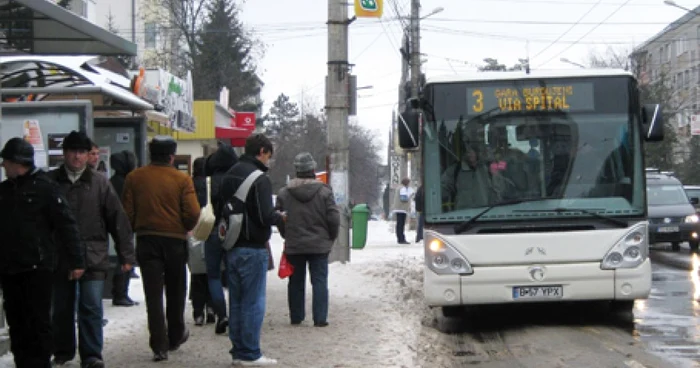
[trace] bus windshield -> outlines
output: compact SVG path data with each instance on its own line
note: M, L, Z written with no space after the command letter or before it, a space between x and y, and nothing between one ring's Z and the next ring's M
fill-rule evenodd
M640 216L644 214L644 173L639 133L634 112L636 102L630 96L633 79L625 77L598 77L563 80L523 80L434 84L426 86L426 93L432 106L424 125L424 161L427 220L434 222L460 221L472 217L485 207L500 203L521 200L518 204L497 207L478 221L497 220L501 221L574 217L589 217L579 212L563 213L546 209L577 208L591 210L606 216Z

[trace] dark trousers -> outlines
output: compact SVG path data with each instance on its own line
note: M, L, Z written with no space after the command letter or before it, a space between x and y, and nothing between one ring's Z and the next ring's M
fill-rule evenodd
M423 212L419 212L418 215L419 215L418 220L416 235L416 242L423 240L423 236L424 226L425 217Z
M8 324L14 361L17 368L46 368L51 367L52 338L51 315L52 281L53 273L47 270L35 270L12 275L1 275L6 319Z
M190 298L193 310L193 317L204 316L206 306L212 307L211 296L209 290L209 282L207 274L190 274Z
M130 283L131 275L131 271L127 272L123 272L121 268L122 266L121 264L117 264L114 273L112 283L112 300L129 299L128 292Z
M287 260L294 266L294 273L289 277L288 288L288 303L290 314L291 323L297 323L305 320L305 301L306 269L308 263L308 266L312 288L312 316L315 324L323 323L327 322L329 297L328 288L328 254L301 254L291 255L287 254Z
M397 212L395 213L396 219L396 231L397 241L400 243L406 242L405 233L405 226L407 215L406 213L401 212Z
M74 359L77 347L82 363L94 359L102 359L102 352L104 343L103 334L103 303L102 299L104 286L104 279L90 279L84 275L79 281L68 280L66 273L56 273L54 277L53 284L52 321L54 356L62 360L68 361ZM76 311L78 324L78 335L76 341Z
M185 331L184 313L187 289L186 280L187 246L186 240L152 235L138 236L137 259L140 267L146 303L150 336L149 344L153 352L160 353L167 352L170 346L177 346ZM165 287L166 308L164 313L163 306L163 291Z

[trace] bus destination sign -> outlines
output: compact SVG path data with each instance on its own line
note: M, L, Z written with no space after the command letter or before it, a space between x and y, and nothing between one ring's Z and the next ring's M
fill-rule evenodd
M492 85L467 89L467 97L468 115L471 116L495 110L502 112L561 111L565 112L584 111L594 111L593 83L577 83L555 84L540 86L536 84L526 85L522 83L515 83L506 85Z

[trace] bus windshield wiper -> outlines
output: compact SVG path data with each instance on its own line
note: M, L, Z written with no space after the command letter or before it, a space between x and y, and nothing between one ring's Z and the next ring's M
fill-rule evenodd
M455 234L460 234L464 232L470 228L473 223L488 212L495 208L505 206L523 203L528 202L540 201L545 200L556 199L560 199L562 198L550 197L543 197L539 198L530 198L520 199L505 201L494 204L487 207L483 210L462 223L455 225L454 230Z
M625 228L629 226L627 222L609 216L598 214L600 213L594 212L601 209L570 208L558 207L559 208L547 209L530 209L514 210L513 212L527 213L548 212L554 212L559 214L567 212L580 212L588 215L608 222L612 224L620 227Z

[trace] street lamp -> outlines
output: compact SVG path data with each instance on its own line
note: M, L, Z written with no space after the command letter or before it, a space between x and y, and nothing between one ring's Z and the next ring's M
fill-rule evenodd
M690 9L682 6L678 4L673 0L663 0L664 4L678 8L686 11L690 13L692 13L696 15L700 15L700 14L699 14L693 10Z
M585 69L587 68L583 65L572 61L566 58L560 58L560 61L566 63L577 66L583 69Z

